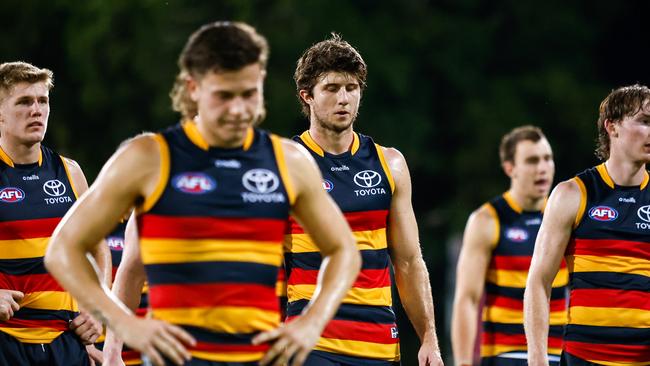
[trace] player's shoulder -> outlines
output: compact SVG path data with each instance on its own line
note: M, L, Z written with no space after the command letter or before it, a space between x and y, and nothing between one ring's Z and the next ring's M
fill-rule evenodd
M581 196L583 191L584 183L579 177L575 177L561 182L552 190L551 197L562 200L570 198L577 198Z
M469 217L469 222L473 222L479 225L484 225L494 223L498 218L495 207L489 202L486 202L472 212Z

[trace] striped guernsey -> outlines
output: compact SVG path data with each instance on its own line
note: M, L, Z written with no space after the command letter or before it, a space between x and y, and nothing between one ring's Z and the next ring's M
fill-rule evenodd
M231 149L209 147L192 122L186 122L155 136L161 148L161 178L155 192L144 201L138 221L142 257L149 286L149 302L153 317L181 326L196 338L197 346L188 349L194 358L224 362L249 362L261 359L269 344L251 345L251 339L260 332L271 330L279 325L280 317L276 287L279 267L282 261L282 241L293 196L286 183L287 173L279 138L264 131L250 128L242 147Z
M336 354L390 361L399 360L399 338L392 306L390 271L389 266L390 260L387 245L386 229L394 184L380 147L367 136L355 133L350 151L339 155L333 155L323 151L306 132L294 139L306 147L315 159L323 176L323 187L340 207L352 230L362 257L362 270L332 321L327 325L315 349ZM319 269L322 259L317 247L312 240L297 223L293 222L285 240L288 292L289 303L287 312L289 320L300 314L314 294Z
M50 343L67 329L69 322L76 316L78 309L76 303L70 295L62 289L56 281L45 269L43 259L50 237L61 219L76 200L77 195L71 181L65 160L48 148L41 146L39 162L31 164L14 164L8 155L0 148L0 288L21 291L25 295L20 304L21 308L8 321L0 322L0 331L9 334L24 343Z

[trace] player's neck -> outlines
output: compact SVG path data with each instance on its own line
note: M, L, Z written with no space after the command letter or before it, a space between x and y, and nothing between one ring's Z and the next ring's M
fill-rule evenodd
M623 186L637 186L642 184L647 174L646 169L646 164L618 158L610 155L610 158L605 163L605 167L609 176L616 185Z
M6 137L2 136L0 139L0 147L13 163L18 164L31 164L39 161L40 153L40 142L32 144L17 143Z
M514 187L511 187L508 192L510 196L519 207L524 211L542 211L546 202L546 197L534 197L523 193L519 190Z
M344 131L338 132L322 128L312 123L309 130L309 133L312 139L325 151L331 154L336 155L344 153L350 150L351 147L354 140L354 132L351 126Z

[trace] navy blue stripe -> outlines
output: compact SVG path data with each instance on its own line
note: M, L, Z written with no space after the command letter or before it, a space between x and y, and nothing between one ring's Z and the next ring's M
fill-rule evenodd
M38 309L26 308L22 308L14 314L13 318L27 320L61 320L68 321L74 319L78 314L77 312L62 310L50 310Z
M377 323L384 324L391 324L395 323L395 315L391 307L381 306L376 306L349 304L341 304L334 318L340 320L346 320ZM301 314L303 310L308 304L308 300L298 300L287 304L287 316L297 316Z
M524 328L523 324L498 323L494 322L483 322L483 328L484 332L497 333L511 334L516 335L525 334ZM549 336L554 337L562 337L564 330L564 326L552 325L554 326L549 326Z
M650 345L650 328L635 328L613 327L578 325L571 324L566 326L565 340L570 341L599 344L615 344L638 345Z
M43 274L48 273L44 266L43 257L36 257L38 258L14 259L4 259L0 260L0 272L9 275L18 275L39 274Z
M571 289L614 289L650 292L650 278L642 275L611 272L578 272L570 274L570 283Z
M523 300L525 288L500 287L492 283L486 283L485 290L487 294L503 296L506 297L519 300ZM567 294L567 286L552 288L551 293L551 300L561 299L566 298Z
M214 332L204 328L194 326L182 325L180 326L193 336L197 341L201 342L223 344L246 344L250 345L252 338L259 332L251 333L232 333L234 334L226 333L222 333Z
M277 280L278 267L270 265L246 262L218 262L200 262L146 265L145 268L148 280L150 285L168 284L192 284L221 282L240 283L253 283L270 286L274 287Z
M122 251L114 250L110 250L111 254L112 267L117 268L121 262L122 255Z
M306 253L289 253L285 254L285 261L294 267L309 270L316 270L320 269L322 258L320 252L310 252ZM361 250L360 252L362 259L362 269L384 269L389 267L389 258L388 251L385 247L384 249L372 250Z

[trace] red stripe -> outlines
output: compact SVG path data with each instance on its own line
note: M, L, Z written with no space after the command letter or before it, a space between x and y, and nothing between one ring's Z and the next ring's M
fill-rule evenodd
M391 286L389 268L384 269L367 269L361 270L352 287L357 288L369 289L386 287ZM317 282L318 274L319 270L306 270L298 268L292 269L288 284L291 285L299 285L304 284L315 285Z
M68 322L63 320L30 320L14 318L10 318L7 322L0 322L0 327L15 328L46 328L58 331L68 331Z
M650 361L650 346L646 345L631 345L609 344L595 344L572 341L565 341L564 349L569 353L579 358L587 360L618 362L646 362Z
M139 352L132 350L124 351L123 349L122 354L122 358L124 362L134 361L138 360L139 362L141 359L141 355Z
M267 343L258 345L246 344L223 344L203 342L197 342L195 347L189 347L188 350L193 350L205 352L217 352L221 353L234 352L249 352L251 353L264 352L270 349L270 344Z
M487 345L499 345L522 346L527 346L526 338L525 334L511 334L495 332L493 333L488 332L484 332L482 335L482 344ZM548 337L548 347L555 348L562 348L562 338L558 337Z
M39 291L65 291L49 273L45 274L12 275L6 274L0 274L0 288L20 291L26 294Z
M387 227L388 210L375 210L371 211L349 212L344 212L344 215L353 232L377 230ZM293 234L301 234L305 233L304 229L290 216L290 229L288 233Z
M610 308L624 308L650 310L650 297L647 292L639 291L611 289L575 289L570 292L570 302L571 306L599 307Z
M24 239L50 237L61 219L61 217L57 217L53 218L10 221L0 222L0 240Z
M360 341L384 344L395 344L399 342L399 338L392 338L393 328L398 327L394 324L381 324L365 322L346 320L333 319L328 324L322 334L323 338ZM287 318L287 321L292 321L296 316Z
M282 282L286 281L286 271L284 267L283 266L279 268L277 280L278 282Z
M287 221L280 219L223 218L205 217L186 217L145 214L139 219L139 229L142 237L153 238L207 239L215 238L281 242L284 234Z
M172 308L205 307L230 306L255 307L260 309L274 311L279 311L279 306L274 287L270 287L254 284L231 283L227 284L221 283L216 284L192 284L156 285L150 286L149 296L150 306L155 309Z
M566 255L582 255L605 256L621 256L645 259L650 261L650 243L631 241L618 240L600 239L574 239L569 244L566 251Z
M491 306L510 309L523 311L523 299L516 299L508 297L491 294L486 295L486 306L493 307ZM550 300L550 311L561 311L566 309L566 301L567 300L563 299Z
M524 271L528 271L530 267L532 256L509 256L497 255L492 257L490 268L501 270L509 270ZM560 268L566 268L566 263L564 258L561 263Z

